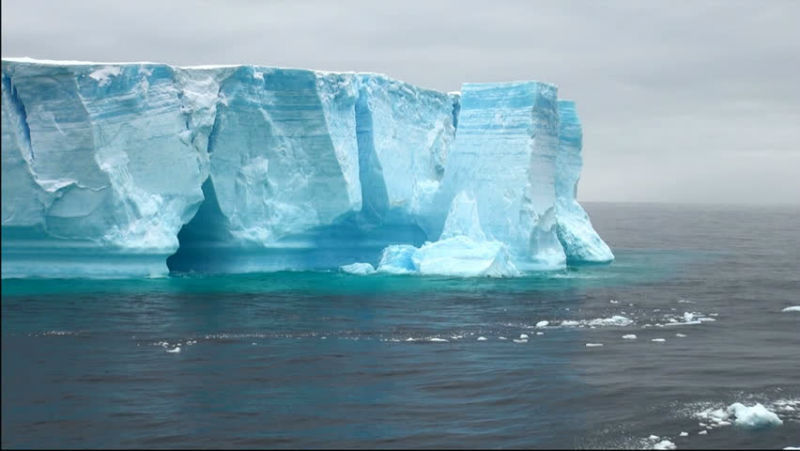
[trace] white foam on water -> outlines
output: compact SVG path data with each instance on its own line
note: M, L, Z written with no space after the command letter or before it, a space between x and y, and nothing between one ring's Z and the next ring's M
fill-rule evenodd
M787 307L781 310L783 312L800 312L800 306L789 306L791 307Z
M433 342L448 342L448 340L446 339L436 337L432 337L428 339L428 341Z
M507 338L503 336L499 336L498 339L501 340L507 340Z
M601 347L604 345L601 343L587 343L586 342L585 347Z
M539 336L544 335L544 332L538 331L537 330L536 335Z
M544 320L541 321L537 322L535 326L538 328L542 328L548 326L550 321Z
M680 432L679 436L682 437L687 437L689 435L688 432L687 432L681 431L683 432Z
M526 343L529 341L526 339L513 339L513 342L516 343Z
M627 335L623 335L622 338L628 340L633 340L637 339L637 335L633 334L625 334Z
M520 334L519 338L522 339L528 339L529 337L528 335L523 333L524 334Z
M175 348L170 349L166 349L166 352L169 353L179 353L181 352L181 348L180 346L176 346Z
M679 338L684 338L687 336L684 334L680 333L676 333L675 336Z
M708 431L706 430L702 430L698 432L698 435L707 435Z
M667 340L663 338L654 338L650 340L653 342L664 342Z
M477 339L477 341L487 341L487 338L483 336L479 336Z

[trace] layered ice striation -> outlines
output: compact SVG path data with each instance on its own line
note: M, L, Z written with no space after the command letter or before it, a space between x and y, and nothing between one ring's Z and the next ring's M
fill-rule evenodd
M379 272L471 276L513 276L529 270L564 268L565 264L611 261L613 255L594 230L575 197L581 165L581 130L571 102L557 101L555 86L534 82L465 84L460 93L444 93L420 88L378 74L329 72L250 66L232 66L184 68L152 63L110 64L3 59L2 68L2 277L47 276L125 276L162 275L170 272L238 272L343 268L346 273L369 274L374 266Z
M614 257L608 245L601 239L592 226L588 215L577 201L577 188L582 166L582 129L573 101L558 100L559 128L559 150L557 154L555 172L556 212L557 221L556 229L558 238L562 245L569 263L601 263L613 261Z

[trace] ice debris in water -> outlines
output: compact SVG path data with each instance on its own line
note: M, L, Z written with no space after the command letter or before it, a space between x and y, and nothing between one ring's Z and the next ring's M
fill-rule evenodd
M680 333L676 333L675 336L679 338L685 338L687 335Z
M487 341L487 338L483 336L479 336L477 339L477 341Z
M782 425L783 423L779 416L759 403L749 406L736 402L724 408L709 408L696 413L695 417L701 420L701 424L705 423L712 427L728 426L732 423L738 426L748 428L759 428Z
M782 312L800 312L800 306L790 306L788 307L784 308L783 307Z
M177 346L171 349L166 349L166 352L169 353L180 353L181 351L181 347L179 346Z
M683 432L680 432L679 436L682 437L687 437L689 435L688 432L687 432L681 431Z
M340 269L342 272L358 275L365 275L372 274L376 272L375 268L369 263L358 262L347 265L341 266Z
M613 326L624 327L633 324L633 320L627 317L619 315L613 315L612 317L606 318L598 318L590 320L567 320L561 321L560 325L563 327L604 327Z
M650 340L653 342L663 342L667 341L663 338L654 338Z
M653 449L656 450L674 450L677 448L676 447L675 443L665 439L653 445Z
M604 345L601 343L587 343L586 342L585 347L601 347Z
M549 321L545 320L543 320L536 323L535 327L540 328L546 327L549 325Z
M637 339L637 335L633 334L625 334L627 335L623 335L622 338L628 340L633 340Z

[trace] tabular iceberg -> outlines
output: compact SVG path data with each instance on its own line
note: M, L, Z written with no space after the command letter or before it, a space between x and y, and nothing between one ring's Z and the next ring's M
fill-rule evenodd
M563 268L567 264L612 261L611 251L595 232L575 197L581 165L581 129L572 102L558 101L555 86L534 82L464 84L460 93L443 93L416 87L379 74L327 72L252 66L180 67L149 63L109 64L2 59L2 277L49 276L124 276L163 275L170 271L223 272L345 268L349 272L368 273L359 262L378 267L378 271L463 276L512 276L531 270Z

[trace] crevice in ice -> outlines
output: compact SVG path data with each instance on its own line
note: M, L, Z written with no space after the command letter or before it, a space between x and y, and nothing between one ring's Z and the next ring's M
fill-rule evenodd
M178 234L179 247L176 253L167 258L167 266L171 272L185 272L206 266L215 259L216 250L226 243L231 241L232 237L229 231L228 219L223 213L220 207L212 180L210 175L202 185L204 198L193 218L181 228Z
M356 130L359 165L359 176L362 193L362 212L365 217L371 219L379 219L385 216L389 207L388 194L383 174L382 166L375 150L372 113L369 108L366 92L361 87L355 106Z
M31 140L31 134L27 116L27 112L23 102L19 97L17 90L9 77L4 74L2 76L2 81L3 87L8 94L8 97L13 108L19 119L18 124L22 136L24 140L24 144L25 148L28 152L30 159L36 159Z

